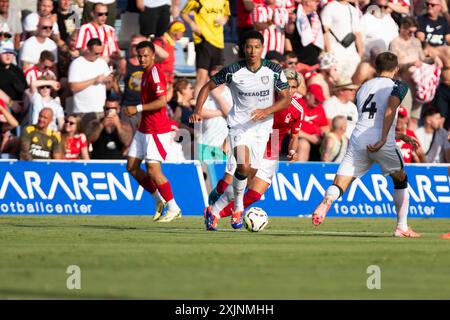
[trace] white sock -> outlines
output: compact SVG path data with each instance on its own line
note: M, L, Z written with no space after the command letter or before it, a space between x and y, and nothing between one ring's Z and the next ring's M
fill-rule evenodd
M407 231L408 227L407 223L407 219L409 208L409 193L407 188L403 189L394 189L393 199L397 214L397 228L399 228L403 231Z
M335 185L331 185L326 191L325 196L323 197L327 198L327 197L331 199L332 203L333 202L339 198L341 194L340 191L340 189Z
M233 183L233 187L235 203L234 204L234 210L235 212L240 211L244 211L244 205L243 201L246 185L247 187L247 178L240 180L235 177L234 176Z
M220 211L222 211L234 198L234 193L233 186L229 185L219 199L215 202L211 208L211 210L214 216L220 218Z
M153 193L150 194L153 196L153 197L155 201L155 203L159 203L164 201L164 200L159 192L159 190L157 190Z
M168 208L171 211L179 211L180 209L176 202L174 198L172 199L167 202Z

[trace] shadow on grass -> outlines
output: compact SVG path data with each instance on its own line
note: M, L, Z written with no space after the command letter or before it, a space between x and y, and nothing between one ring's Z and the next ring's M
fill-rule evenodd
M85 299L98 300L107 299L118 300L122 300L131 299L128 297L118 296L110 294L93 294L85 293L82 291L59 291L49 292L32 290L18 289L5 288L5 289L0 288L0 298L3 299Z

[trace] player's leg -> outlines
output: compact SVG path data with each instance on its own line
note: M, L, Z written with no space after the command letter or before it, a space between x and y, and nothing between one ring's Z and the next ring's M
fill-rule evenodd
M209 195L208 200L209 205L213 205L221 196L221 195L225 193L225 191L228 187L233 181L233 174L235 170L234 168L233 173L227 171L225 172L223 177L218 181L216 186L212 189Z
M181 210L174 199L171 186L168 180L162 172L161 166L161 162L153 161L148 161L146 164L148 173L154 182L162 197L167 203L168 209L167 213L158 221L163 222L169 222L181 215Z
M141 167L142 160L145 156L144 149L147 145L146 136L140 132L136 132L131 145L128 153L127 166L127 170L139 184L141 186L147 191L151 194L155 201L156 207L155 213L153 217L153 221L158 220L161 216L166 204L164 200L161 196L154 182L151 178Z

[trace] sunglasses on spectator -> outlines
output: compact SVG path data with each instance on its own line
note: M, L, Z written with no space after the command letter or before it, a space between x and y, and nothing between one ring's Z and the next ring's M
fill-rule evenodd
M65 119L65 124L68 124L73 125L77 123L72 121L66 120Z
M382 9L386 9L389 7L386 5L378 5L378 7L380 7Z
M49 85L43 85L45 86L40 86L39 89L43 89L44 88L49 89L53 88Z
M52 26L40 26L41 29L46 30L50 30L54 27Z
M428 3L428 2L424 5L427 7L434 7L439 5L440 4Z
M0 32L0 37L10 38L13 36L9 33L5 32Z
M96 15L100 17L101 16L108 16L109 13L107 12L96 12Z
M297 63L294 61L290 61L286 63L288 64L286 65L293 65Z
M47 70L53 68L53 66L47 66L45 65L43 66L44 70Z

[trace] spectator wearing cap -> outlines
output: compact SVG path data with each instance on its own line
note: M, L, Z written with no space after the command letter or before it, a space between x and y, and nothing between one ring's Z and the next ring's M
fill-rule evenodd
M101 118L104 114L103 109L106 98L106 90L111 87L112 75L107 63L101 56L103 52L103 47L101 41L96 38L88 40L87 48L82 55L73 61L69 68L68 80L70 88L73 93L73 113L81 116L81 131L84 132L86 126L91 120Z
M338 78L337 72L336 71L337 61L333 53L323 53L319 58L319 66L317 71L306 72L305 77L308 85L316 84L320 86L326 99L330 98L332 89L336 82Z
M55 63L59 62L58 61L58 48L55 42L49 38L52 32L53 24L51 18L40 17L38 25L38 30L36 35L29 38L24 42L22 47L20 51L20 60L22 64L22 69L26 70L33 65L39 62L40 55L42 51L46 50L52 52L55 57Z
M11 35L15 48L19 50L20 44L20 37L22 33L22 25L21 20L22 22L21 11L14 12L10 7L10 0L0 0L0 25L7 25L8 27L7 36ZM2 32L6 32L3 29Z
M350 4L348 0L338 0L327 4L321 13L321 19L325 32L324 36L325 52L334 52L337 60L337 73L342 77L351 78L353 75L364 53L364 49L362 39L360 19L357 9Z
M53 4L53 0L38 0L37 7L37 12L33 12L27 15L24 20L24 26L31 31L37 30L38 23L40 18L48 18L52 21L53 25L52 30L50 37L56 44L60 47L64 45L64 41L62 41L59 32L59 28L56 15L53 11L54 7Z
M15 58L16 52L14 48L14 44L10 41L4 41L0 43L0 88L11 100L16 101L23 101L23 95L28 86L23 72L20 68L13 64Z
M188 0L181 12L181 17L190 27L193 33L196 55L196 81L194 95L196 98L201 88L209 81L209 73L218 66L222 66L224 61L224 26L228 21L231 14L228 0L207 0L200 2L196 0ZM190 14L194 12L194 20L191 19Z
M175 21L170 24L168 31L164 33L164 35L158 38L153 41L154 44L160 47L168 53L168 58L163 61L160 65L163 72L166 78L167 84L167 94L171 97L173 90L175 63L175 42L183 38L184 34L186 30L184 23L180 21Z
M346 132L346 137L350 139L350 137L358 119L358 111L356 106L353 102L355 99L355 94L358 87L357 85L353 84L351 80L349 79L340 78L337 82L333 89L333 96L326 100L323 104L326 116L328 120L330 125L333 119L337 116L343 116L347 119Z
M398 109L397 117L397 121L395 131L396 139L396 143L401 152L403 159L405 163L418 163L427 162L425 154L421 146L420 145L416 148L410 143L405 142L401 135L405 135L414 139L418 141L418 139L414 132L414 131L408 129L408 124L409 118L407 109L401 106Z
M100 3L95 3L91 15L92 19L91 22L83 24L80 28L76 42L76 48L81 50L81 52L87 50L87 45L90 40L96 38L100 39L103 45L102 56L108 63L110 58L114 60L120 58L120 51L118 45L115 28L112 26L106 24L108 14L109 14L107 5Z
M399 28L391 16L388 5L389 1L387 0L375 0L374 4L368 7L366 12L361 19L361 28L364 46L365 58L369 58L371 48L378 47L382 52L387 50L391 41L399 35Z
M415 131L417 137L425 153L426 157L428 163L450 163L450 143L448 140L448 132L442 128L443 119L438 109L434 107L430 107L425 110L423 117L424 119L424 125Z
M57 78L55 73L53 72L55 60L54 55L49 51L45 50L41 52L38 64L34 65L27 69L24 73L26 79L29 86L31 86L32 82L43 76L49 79L56 80Z
M323 27L319 16L317 12L318 1L314 0L302 0L298 5L297 10L296 19L289 22L286 28L286 36L290 43L292 49L297 55L299 62L308 65L312 66L318 63L318 58L324 47Z
M42 76L37 79L33 81L30 87L31 91L30 108L30 123L35 124L37 123L40 111L46 107L51 108L53 112L53 117L51 121L48 126L51 130L55 131L59 131L63 129L64 121L64 111L61 106L59 102L54 98L52 96L53 91L56 91L60 89L60 84L56 81Z
M427 13L418 17L418 25L417 38L422 42L426 42L432 46L442 46L450 43L450 28L449 23L446 18L442 17L440 15L444 8L447 13L448 15L448 9L446 3L444 7L442 4L447 0L426 0L425 4Z
M136 4L137 8L140 12L139 19L140 33L147 37L156 38L161 37L166 31L169 24L171 14L174 20L178 17L179 13L180 0L136 0Z
M311 160L312 161L319 161L320 159L319 148L324 134L329 131L328 121L322 104L325 100L321 86L314 84L309 86L308 85L306 97L300 99L304 112L304 116L299 134L298 149L297 153L299 162Z

